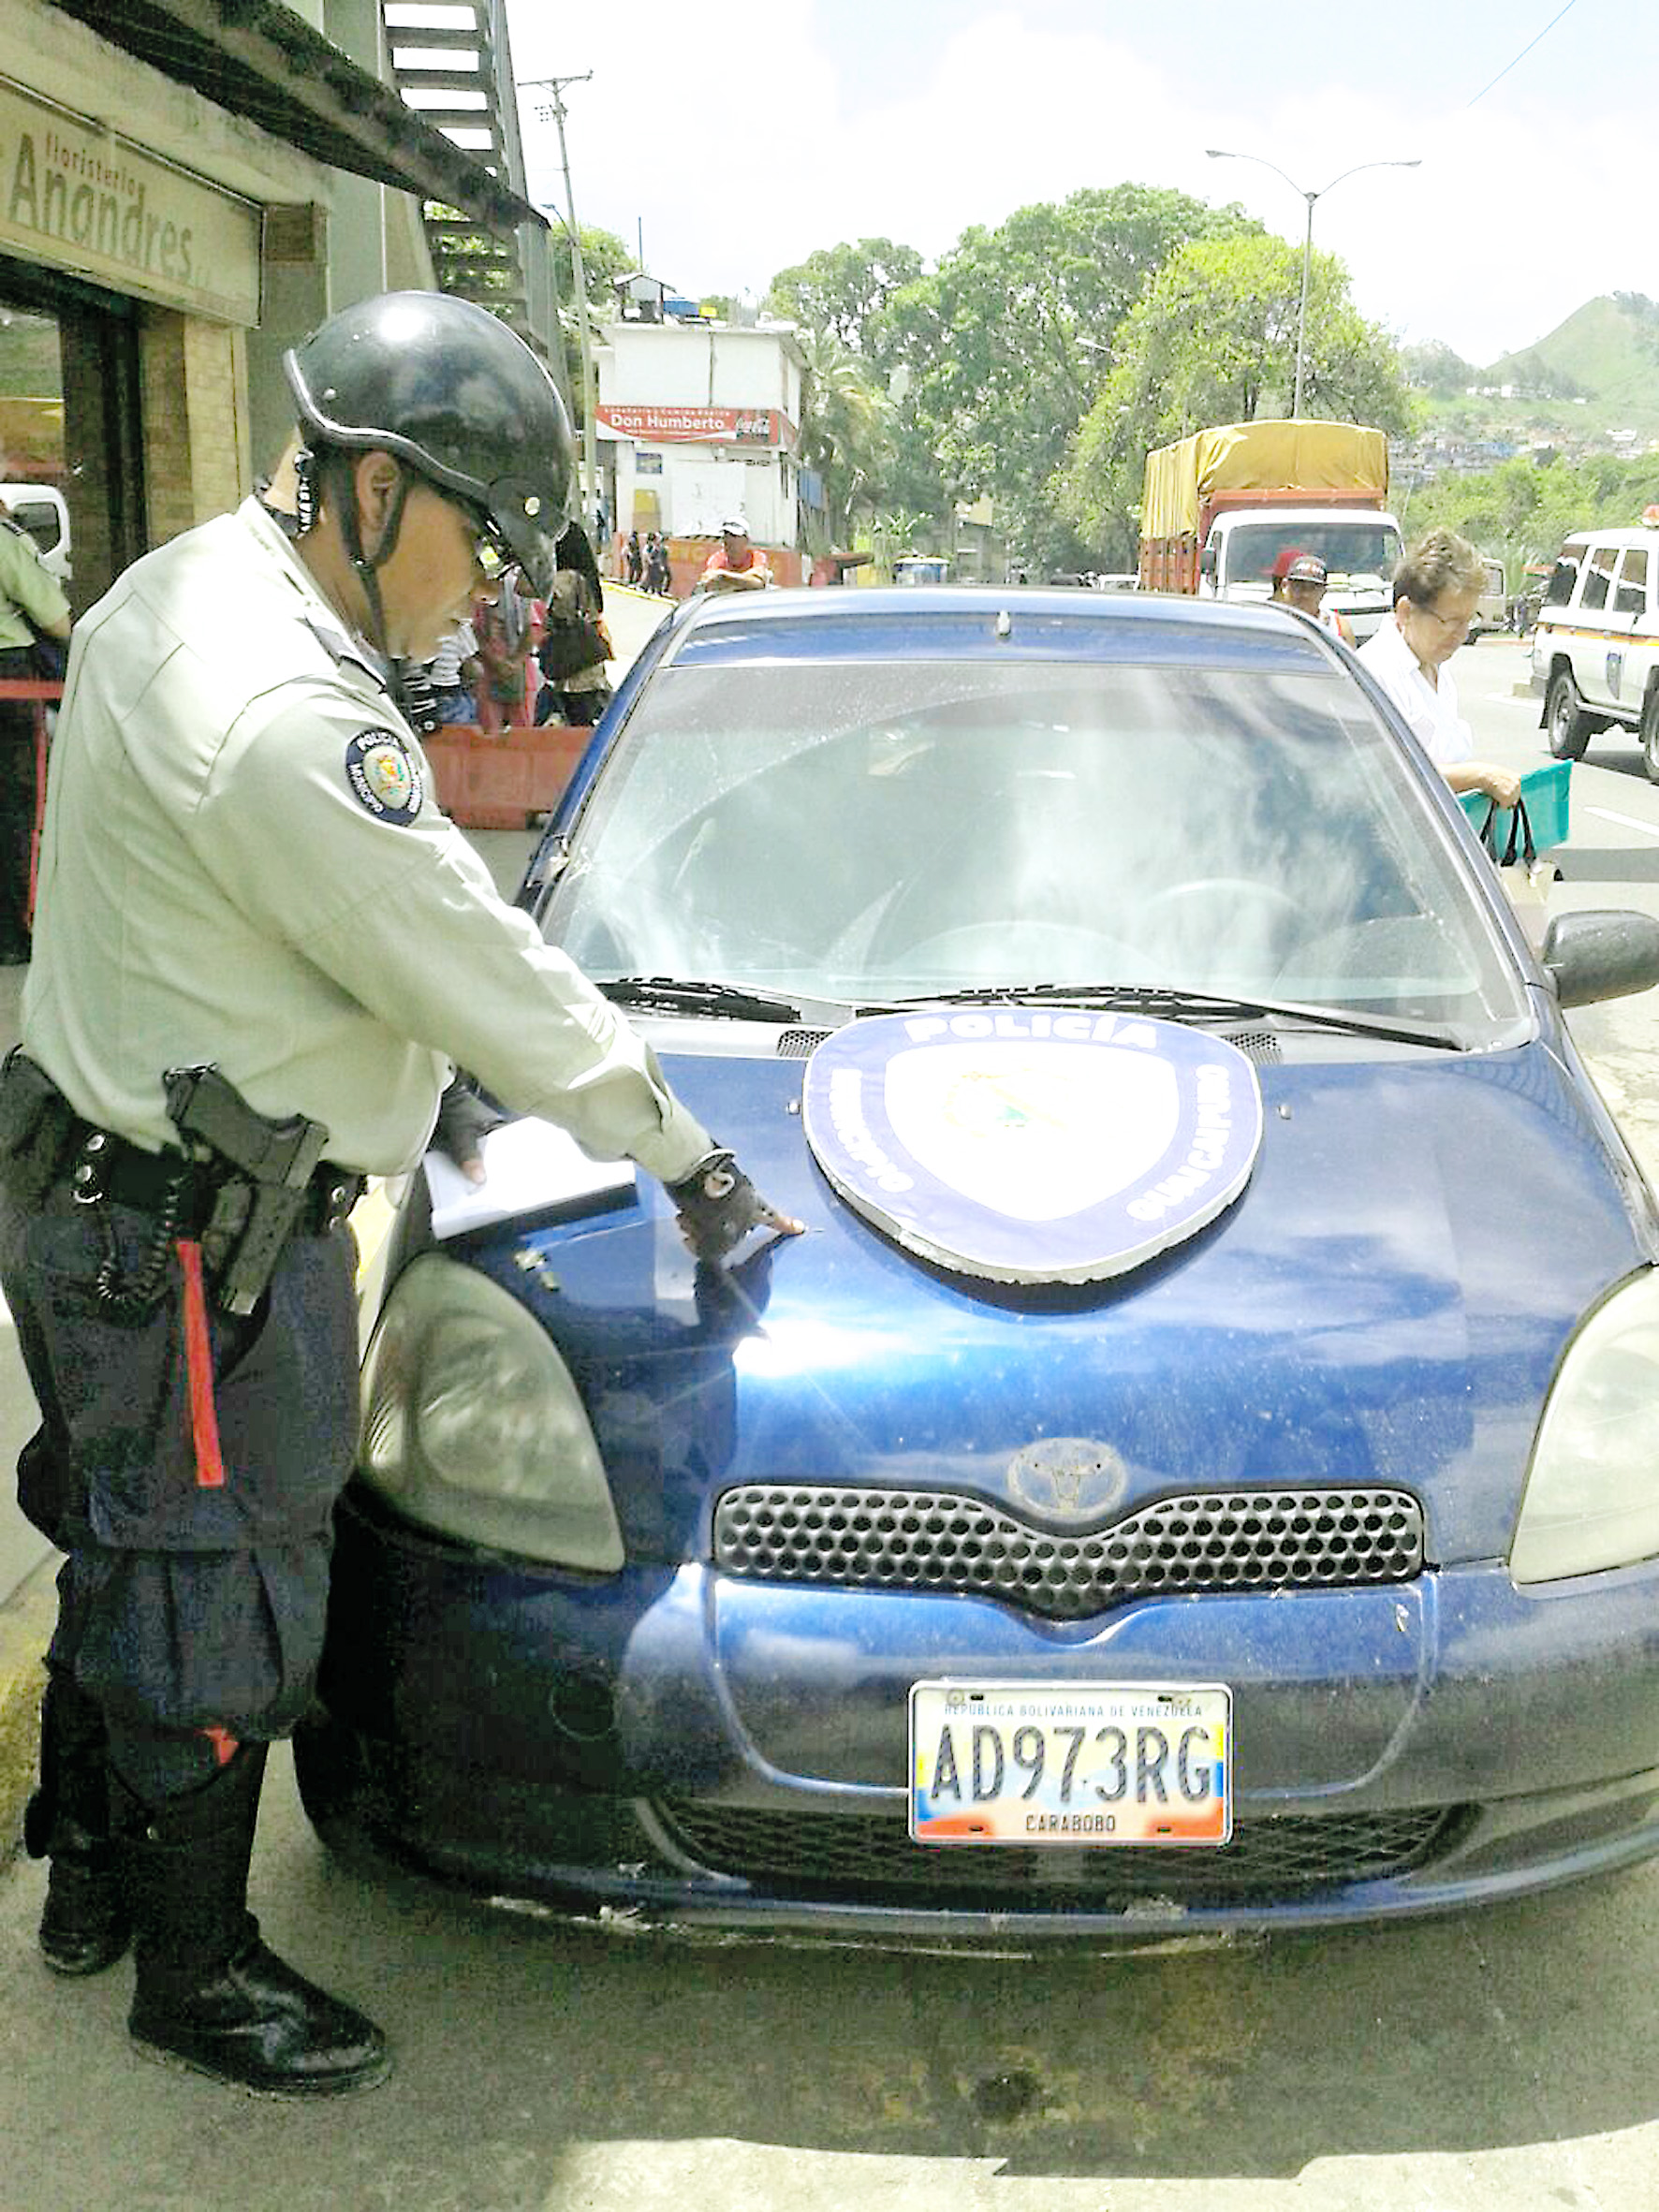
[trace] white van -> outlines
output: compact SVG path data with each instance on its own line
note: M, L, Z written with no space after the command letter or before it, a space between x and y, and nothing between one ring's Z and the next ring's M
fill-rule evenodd
M44 566L66 588L72 575L70 522L66 504L62 493L53 487L29 483L0 483L0 495L14 520L30 535L38 549Z
M1481 557L1483 583L1470 628L1470 637L1507 629L1509 618L1508 597L1506 593L1504 563L1493 557Z
M1544 701L1541 718L1551 754L1558 758L1581 758L1591 738L1614 725L1637 735L1648 779L1659 784L1659 529L1631 528L1577 533L1564 543L1533 633L1531 685Z

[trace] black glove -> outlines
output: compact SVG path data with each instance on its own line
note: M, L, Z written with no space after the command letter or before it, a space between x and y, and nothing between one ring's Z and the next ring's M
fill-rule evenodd
M479 1158L482 1139L491 1130L502 1124L507 1117L481 1098L463 1076L456 1075L442 1094L430 1143L463 1169Z
M684 1240L699 1261L719 1262L756 1228L770 1228L781 1234L798 1234L801 1224L779 1213L761 1198L728 1150L716 1150L698 1162L688 1177L666 1186L677 1210Z

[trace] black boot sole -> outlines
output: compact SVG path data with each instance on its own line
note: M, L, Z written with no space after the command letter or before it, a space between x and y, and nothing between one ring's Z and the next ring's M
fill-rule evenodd
M150 2041L136 2029L129 2029L129 2040L137 2054L169 2070L194 2073L251 2096L286 2102L346 2095L380 2087L393 2072L393 2058L389 2051L348 2073L306 2078L290 2076L250 2078L213 2062L206 2054L196 2055Z

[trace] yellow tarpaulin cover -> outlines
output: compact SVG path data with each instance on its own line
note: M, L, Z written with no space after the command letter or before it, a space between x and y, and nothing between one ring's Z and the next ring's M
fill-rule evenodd
M1349 423L1300 419L1262 421L1210 428L1148 455L1140 527L1142 538L1167 538L1197 532L1201 498L1222 490L1323 491L1347 489L1386 495L1388 475L1387 439L1383 431Z

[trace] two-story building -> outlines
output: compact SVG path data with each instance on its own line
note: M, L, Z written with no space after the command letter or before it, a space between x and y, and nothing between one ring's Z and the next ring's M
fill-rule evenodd
M678 588L693 577L726 518L745 516L754 544L765 549L779 582L801 581L801 549L808 536L802 469L799 451L803 362L793 325L763 322L748 327L671 312L649 280L634 280L645 293L645 313L623 313L605 325L595 353L599 387L595 418L612 490L617 533L657 531L668 537Z

